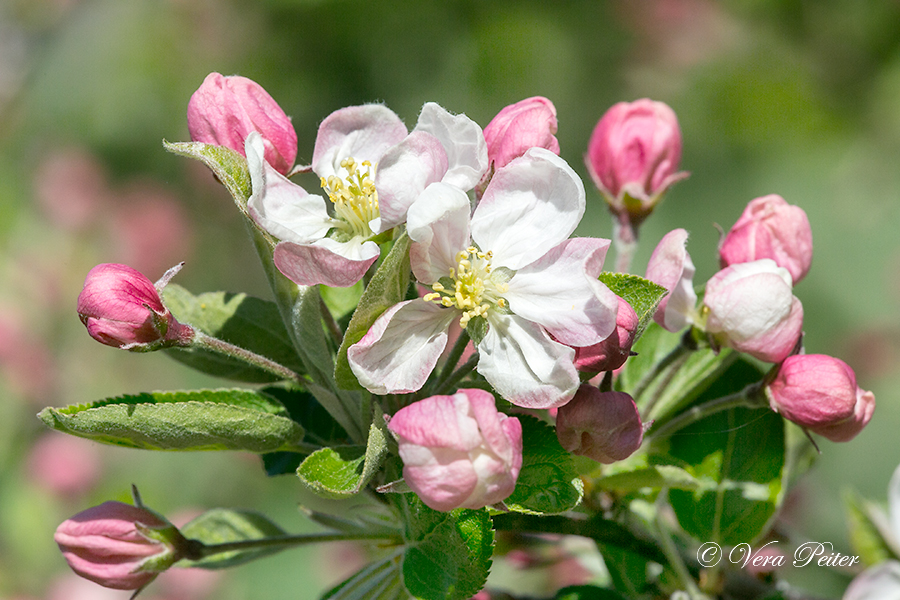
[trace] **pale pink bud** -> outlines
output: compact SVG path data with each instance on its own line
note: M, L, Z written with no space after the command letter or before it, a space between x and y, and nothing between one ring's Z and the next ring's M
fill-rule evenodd
M501 168L515 158L522 156L530 147L541 147L549 150L558 155L560 151L558 140L554 135L557 131L556 109L549 99L537 96L519 101L502 109L483 130L488 149L489 163L493 163L494 170Z
M607 464L625 459L639 448L643 439L643 426L634 401L631 396L623 392L602 392L591 385L582 385L570 402L559 408L556 423L557 436L563 448L574 454L588 457L596 461Z
M597 124L590 139L585 160L595 184L605 197L614 213L626 212L638 222L648 215L670 185L689 175L685 172L678 172L682 148L682 138L676 115L666 104L646 99L641 99L631 103L620 102L608 110Z
M297 152L297 136L290 119L276 102L260 85L249 79L238 76L226 77L214 72L208 75L189 101L187 113L188 127L192 140L205 143L227 147L245 156L244 143L248 134L254 131L261 133L265 147L265 159L273 168L283 174L289 172L295 161Z
M765 389L771 408L789 420L834 442L848 441L855 437L870 420L875 409L875 394L858 388L854 371L844 361L825 355L795 355L787 358L780 367L776 377Z
M765 258L773 259L777 265L786 269L791 275L794 285L808 273L812 259L812 231L806 214L800 207L789 205L780 195L768 195L753 200L748 204L743 213L724 239L719 250L721 268L737 263L749 262Z
M792 293L791 277L787 270L777 266L771 259L763 259L752 262L734 264L720 271L710 279L706 286L704 303L707 316L705 329L723 344L767 362L778 363L785 359L793 350L801 335L803 320L803 311L801 303Z
M630 304L622 298L619 299L615 331L608 338L597 344L591 346L575 348L575 366L579 371L589 373L598 373L602 371L611 371L620 368L629 356L635 333L639 324L639 319Z
M84 511L63 522L57 529L54 538L67 562L75 573L108 588L121 589L140 589L183 556L176 548L184 539L171 524L148 509L113 501L109 501Z
M652 254L647 267L646 278L668 290L668 294L661 301L654 315L654 320L667 331L676 332L694 322L697 296L693 288L693 279L695 268L686 247L688 232L680 228L671 231L663 237Z
M502 501L512 493L522 464L522 429L519 420L497 411L493 395L479 389L464 389L451 396L433 396L404 407L391 418L388 425L391 432L397 437L405 481L427 506L439 511L449 511L459 507L476 509Z
M87 275L83 289L78 298L77 309L80 318L93 338L106 345L134 351L151 351L165 346L186 345L193 339L194 333L191 327L178 322L161 300L158 287L142 274L129 266L118 264L100 264L93 268ZM163 286L174 273L171 269L158 285Z

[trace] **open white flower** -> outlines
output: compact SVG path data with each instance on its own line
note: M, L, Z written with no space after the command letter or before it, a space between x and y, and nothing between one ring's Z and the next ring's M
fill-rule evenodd
M573 348L595 344L612 334L616 324L618 298L597 279L610 241L590 238L568 239L583 216L585 201L583 184L573 170L560 158L543 148L534 148L496 172L473 215L467 195L457 187L443 182L430 184L408 211L407 226L412 243L410 251L411 268L419 282L435 290L422 299L396 304L378 319L364 338L348 350L349 364L363 386L378 394L410 392L422 388L447 343L447 330L454 319L470 331L479 353L478 370L505 399L523 407L548 408L563 405L574 395L579 383Z
M428 103L423 109L415 130L410 134L397 115L384 106L375 104L343 108L329 115L319 127L311 168L320 178L321 186L332 206L330 211L324 197L309 193L280 174L265 161L263 141L258 134L248 135L245 146L252 187L248 207L251 214L263 228L280 240L274 251L274 264L288 278L301 285L323 284L336 287L346 287L358 282L379 256L380 250L373 237L404 222L407 210L430 183L444 181L469 189L475 185L487 167L486 145L480 127L463 115L452 115L436 104Z

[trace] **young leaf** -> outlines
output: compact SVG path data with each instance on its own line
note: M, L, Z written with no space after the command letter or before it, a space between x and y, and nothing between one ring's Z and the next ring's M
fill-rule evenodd
M395 241L390 251L368 284L351 319L339 349L334 369L334 377L340 389L353 390L362 389L351 369L347 357L349 347L361 340L379 316L392 306L404 300L409 286L409 276L410 272L409 253L410 240L405 233Z
M409 595L403 585L401 574L401 554L396 554L368 565L343 582L331 589L322 596L320 600L409 600Z
M257 539L285 535L285 531L262 515L253 511L222 509L212 509L194 519L181 528L181 533L189 539L198 540L208 545ZM195 561L185 561L184 566L217 569L235 566L279 551L285 548L285 546L247 550L240 550L220 553Z
M238 153L224 146L209 145L198 142L183 142L171 143L164 140L163 145L166 150L175 154L199 160L212 170L216 177L226 188L234 199L236 204L243 214L249 219L250 217L247 211L247 202L251 194L251 181L246 159Z
M410 594L423 600L466 600L483 588L490 570L494 539L491 521L486 509L474 510L458 509L448 513L437 512L427 507L413 494L400 495L407 521L406 548L402 563L402 572L404 585Z
M897 559L896 549L891 547L897 543L893 538L890 525L886 515L856 492L846 491L843 496L847 517L850 541L854 550L861 558L863 565L871 566L889 559Z
M599 478L595 483L599 489L610 490L625 493L635 492L643 488L660 489L664 487L671 489L694 490L702 489L710 484L710 480L702 481L681 467L670 465L652 465L625 472L620 472Z
M295 449L304 436L303 428L289 417L284 407L272 397L261 392L241 389L220 389L171 392L153 392L118 397L83 405L74 405L62 408L45 408L38 416L47 426L60 431L104 443L134 448L158 450L241 450L259 453Z
M583 492L583 484L577 473L571 455L562 448L553 429L548 425L531 416L517 415L522 425L523 433L523 462L515 490L504 502L509 509L515 511L542 514L550 514L564 512L574 507L580 502Z
M386 429L383 419L375 418L371 426L366 446L348 446L320 449L308 456L297 469L297 476L315 492L323 497L337 499L344 498L357 494L364 488L379 469L388 451Z
M635 333L634 340L639 339L651 321L659 304L669 291L655 283L635 275L610 272L603 272L598 279L617 295L628 302L635 312L639 320L639 325Z
M166 304L179 321L189 324L209 335L266 357L298 373L304 373L304 367L292 345L290 338L275 304L243 294L220 292L205 293L196 296L176 284L168 284L163 291L163 297ZM276 376L239 360L201 349L170 348L166 351L174 359L207 374L250 383L276 382Z

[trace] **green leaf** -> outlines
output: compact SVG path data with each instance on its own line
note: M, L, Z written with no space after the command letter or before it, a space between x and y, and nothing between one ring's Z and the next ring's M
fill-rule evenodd
M197 540L209 545L258 539L269 537L285 535L285 531L266 517L258 513L244 510L222 509L214 509L204 513L181 528L181 533L187 538ZM224 552L212 555L196 561L185 561L181 566L220 569L234 566L275 553L285 548L285 545L267 548Z
M320 285L319 290L323 300L335 319L339 319L348 314L356 308L365 289L364 282L361 280L352 286L344 288L331 287Z
M158 450L241 450L260 453L292 449L303 439L304 429L291 419L283 406L275 399L265 393L241 389L220 389L173 392L156 392L128 395L82 405L74 405L63 408L45 408L38 416L48 426L56 430L104 443L134 448Z
M522 425L523 433L523 463L514 492L504 501L509 510L541 514L550 514L563 512L575 507L580 502L583 492L583 484L577 473L571 455L562 448L552 427L531 416L517 415Z
M620 472L599 478L595 483L599 489L614 491L622 493L632 493L644 488L650 488L658 490L664 487L671 489L696 490L708 487L709 481L702 481L683 468L672 465L652 465L625 472Z
M736 408L712 415L680 430L669 437L668 462L673 458L699 480L711 479L711 484L693 491L673 489L669 493L670 502L683 529L698 540L715 542L725 545L735 545L742 542L750 543L764 532L782 499L782 479L785 462L785 427L782 417L767 408L759 409ZM696 404L733 393L758 380L762 374L754 365L742 359L734 363L697 400Z
M892 539L891 527L886 516L878 508L855 492L847 490L843 495L847 518L850 541L855 553L859 555L864 566L871 566L892 558L897 560L896 550L892 549L891 537Z
M322 596L320 600L408 600L409 595L403 585L401 574L401 555L397 554L368 565L343 582L331 589Z
M321 449L308 456L297 469L297 476L316 493L326 498L341 499L357 494L366 486L381 466L388 452L386 428L383 420L376 417L371 425L366 446L347 446Z
M398 495L403 505L407 524L406 540L407 544L402 563L403 582L410 594L423 600L466 600L482 589L489 573L494 540L492 525L487 509L474 510L458 509L448 513L437 512L427 507L413 494Z
M626 600L626 598L613 590L589 585L579 585L577 586L569 586L558 590L556 595L553 600Z
M247 202L252 192L250 175L246 159L240 154L224 146L209 145L198 142L185 142L171 143L164 140L163 145L166 150L175 154L199 160L212 170L216 177L226 188L234 199L237 206L246 217L250 219L247 209Z
M277 307L274 303L243 294L212 292L195 296L177 284L169 284L163 291L163 298L167 306L180 322L187 323L209 335L266 357L299 373L304 373L304 367L292 344ZM233 358L210 351L196 348L185 349L172 348L165 351L174 359L207 374L252 383L262 383L278 381L277 377L268 372Z
M651 321L661 300L667 295L668 291L663 287L646 279L631 274L608 272L602 272L598 279L617 295L629 303L634 310L639 320L639 325L635 334L635 340L639 339Z
M362 389L351 369L347 357L349 347L361 340L376 320L389 308L405 299L409 285L410 266L409 257L410 238L404 233L394 243L390 251L368 284L351 319L339 349L334 369L334 378L340 388L348 390Z

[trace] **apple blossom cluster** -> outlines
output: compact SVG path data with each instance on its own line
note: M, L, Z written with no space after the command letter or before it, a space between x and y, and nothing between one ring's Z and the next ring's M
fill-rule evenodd
M286 351L258 333L219 338L207 305L179 287L164 289L180 265L155 284L127 265L98 265L88 274L77 310L90 335L104 344L133 351L166 349L195 368L227 377L207 355L247 366L254 379L281 387L249 391L251 402L234 390L211 390L199 400L185 391L155 402L134 399L156 422L110 412L115 400L93 407L86 424L67 419L80 409L42 412L45 423L69 433L136 447L167 449L241 449L296 457L296 473L309 489L327 498L344 498L368 488L402 520L422 517L420 504L450 520L484 510L497 528L513 515L577 514L603 520L614 512L597 509L623 496L613 489L603 499L605 465L646 470L648 464L682 466L659 442L698 420L741 407L764 412L783 437L784 419L832 441L849 441L865 427L874 412L874 395L859 388L852 368L836 358L802 352L803 308L793 288L810 270L813 240L805 211L774 194L753 200L719 245L720 268L697 291L686 229L675 229L660 239L642 277L627 274L640 226L674 183L688 176L679 169L683 142L674 110L649 99L616 104L597 122L585 154L587 169L613 217L613 239L572 237L586 210L587 194L579 174L560 155L556 109L546 97L532 97L503 108L484 129L470 118L428 102L410 131L399 116L381 103L339 108L320 123L309 165L297 165L297 136L290 119L263 87L246 78L212 73L191 97L187 113L191 142L167 145L168 150L205 161L233 196L246 221L275 295L269 314L283 319ZM108 502L61 524L56 539L74 571L108 587L137 589L182 557L147 531L169 526L140 508ZM288 393L319 404L345 438L330 440L304 434L312 426L279 402ZM416 597L469 598L485 581L424 592L422 580L403 571L405 589ZM702 395L719 376L727 383L735 360L756 378L744 388L712 400ZM325 540L410 537L417 529L409 524L390 533L348 527ZM713 366L703 377L677 375L692 353ZM243 539L241 549L302 542L296 537ZM207 556L237 549L184 539ZM610 247L618 253L618 269L603 271ZM333 297L351 298L356 309L341 313ZM250 442L256 424L268 428ZM424 540L402 538L412 549ZM667 357L652 344L669 344ZM183 412L163 412L182 401Z

